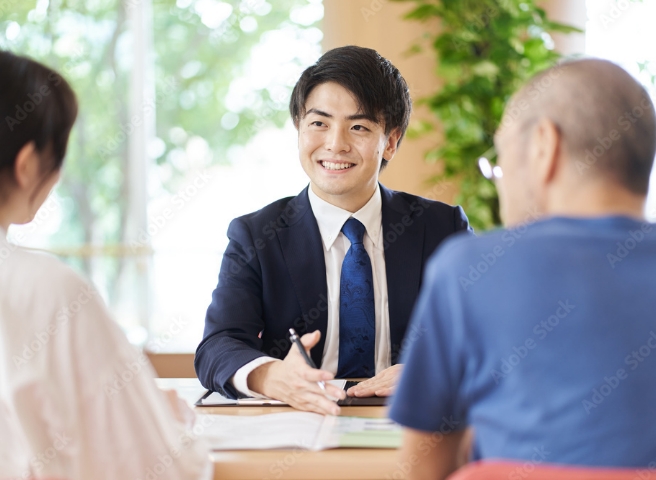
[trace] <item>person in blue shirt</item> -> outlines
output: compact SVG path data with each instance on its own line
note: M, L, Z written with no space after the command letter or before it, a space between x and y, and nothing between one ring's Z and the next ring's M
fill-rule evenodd
M456 235L442 245L429 262L422 289L407 332L402 358L405 367L390 409L391 418L405 427L400 470L410 478L443 478L457 468L457 453L472 439L470 459L507 459L521 462L529 470L542 462L586 466L646 467L656 460L656 385L654 373L656 366L656 226L645 221L645 203L656 146L656 123L653 103L645 90L629 74L613 63L594 58L565 63L539 74L511 99L494 140L499 164L494 168L482 158L482 172L497 183L505 227L480 237Z

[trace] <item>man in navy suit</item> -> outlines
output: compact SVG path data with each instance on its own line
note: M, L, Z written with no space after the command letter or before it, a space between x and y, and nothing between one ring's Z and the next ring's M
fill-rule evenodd
M394 156L407 128L412 107L407 85L397 69L374 50L351 46L330 50L302 74L291 96L290 112L298 132L300 160L311 184L296 197L282 199L256 212L233 220L228 230L229 244L223 258L218 285L207 313L204 337L197 350L195 364L200 382L210 390L222 390L230 396L262 396L281 400L300 409L332 414L339 414L339 407L328 397L343 398L345 392L327 383L325 393L316 383L338 377L372 377L346 392L352 396L390 395L402 368L397 363L406 332L411 312L419 291L424 267L433 250L450 234L471 230L461 208L390 190L378 183L379 173ZM311 369L288 339L290 327L303 335L301 341L319 369Z

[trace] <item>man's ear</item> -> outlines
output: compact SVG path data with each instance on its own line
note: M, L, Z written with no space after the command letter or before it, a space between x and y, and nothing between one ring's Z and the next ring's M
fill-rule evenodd
M529 143L529 164L539 184L544 185L549 184L554 178L560 165L562 149L561 142L561 134L557 126L549 119L543 118L537 122L533 130L531 139Z
M22 147L16 158L14 169L14 176L18 187L23 189L30 188L40 180L40 170L39 157L34 142L29 142Z
M390 162L395 155L398 149L398 143L401 136L401 131L398 127L391 132L387 138L384 152L383 153L383 158Z

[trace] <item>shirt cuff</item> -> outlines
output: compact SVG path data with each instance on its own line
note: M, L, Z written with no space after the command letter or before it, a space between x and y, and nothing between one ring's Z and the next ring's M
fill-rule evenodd
M233 386L241 393L248 396L259 399L269 399L269 397L250 390L248 387L247 380L249 374L254 370L260 366L275 361L280 361L280 360L272 357L262 356L250 362L238 369L231 379Z

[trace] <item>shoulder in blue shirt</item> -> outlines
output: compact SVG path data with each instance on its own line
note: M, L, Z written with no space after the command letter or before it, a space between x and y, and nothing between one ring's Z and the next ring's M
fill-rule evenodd
M510 230L499 230L477 238L461 235L444 243L431 260L406 339L404 372L392 405L391 418L408 427L425 431L450 431L472 426L475 432L475 458L500 458L531 460L539 450L544 462L583 465L639 467L656 460L656 430L645 427L656 422L656 383L653 378L656 365L656 299L656 226L623 217L607 217L590 219L554 218Z

